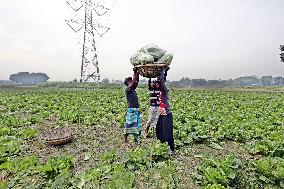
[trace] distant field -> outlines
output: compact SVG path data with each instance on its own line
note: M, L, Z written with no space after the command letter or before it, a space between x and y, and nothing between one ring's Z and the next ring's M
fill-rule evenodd
M126 105L123 88L85 90L73 88L68 89L52 88L0 88L0 188L128 188L249 188L284 188L284 96L282 88L197 89L172 89L170 97L174 118L174 134L178 156L175 160L167 155L168 147L156 141L154 135L149 139L142 139L141 144L132 148L126 148L123 144L123 129ZM63 146L54 147L43 144L39 139L40 133L51 128L64 126L74 128L76 132L75 139L70 143ZM145 122L147 117L148 109L148 98L146 89L138 89L141 107Z

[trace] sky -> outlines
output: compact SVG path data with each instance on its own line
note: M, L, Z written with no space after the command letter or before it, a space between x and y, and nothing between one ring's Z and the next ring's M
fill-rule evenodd
M249 75L264 76L262 75L284 76L284 63L280 63L279 52L279 45L284 43L284 17L283 10L284 0L142 0L117 0L106 20L111 29L103 38L99 39L97 44L100 70L103 78L122 80L132 73L132 66L129 61L129 57L135 53L139 48L150 43L155 43L162 48L174 53L174 59L167 77L171 80L178 80L183 77L213 79L226 79ZM71 15L65 0L0 0L0 79L8 79L10 74L22 71L47 73L52 81L69 81L80 77L81 56L82 48L78 43L80 38L71 30L65 22Z

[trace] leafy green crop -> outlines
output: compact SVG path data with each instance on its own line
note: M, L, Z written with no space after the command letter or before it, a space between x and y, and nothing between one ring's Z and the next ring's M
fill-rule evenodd
M15 173L14 174L21 172L25 172L29 169L32 169L36 167L38 159L34 156L30 157L24 157L19 158L19 157L11 159L0 165L0 170L5 170L11 173Z
M72 168L74 167L74 161L72 157L70 156L60 156L58 157L50 157L45 165L43 165L38 169L45 175L49 178L53 179L57 176L61 174L63 174L67 172Z
M100 164L96 165L95 167L90 169L83 177L84 182L80 184L84 185L89 182L91 182L93 187L98 188L106 188L110 189L121 188L133 188L133 187L135 183L135 178L133 174L124 167L126 166L122 163L114 163L110 164L106 164L108 165Z
M88 128L90 132L96 128L110 128L114 132L121 131L115 140L108 137L110 133L103 133L99 140L104 139L102 145L111 142L119 143L120 138L125 122L126 99L122 88L99 88L93 84L84 84L87 89L81 89L79 84L69 83L69 89L59 88L55 89L8 90L0 91L0 165L3 176L7 172L9 173L5 181L9 187L26 187L28 182L33 182L35 188L70 188L80 186L87 188L93 187L108 188L120 187L124 185L128 188L139 187L142 181L145 188L178 188L180 172L177 173L176 165L169 156L169 148L167 144L162 144L151 139L147 143L146 148L143 143L138 147L124 153L118 153L112 149L109 153L99 156L104 150L100 147L92 148L93 144L101 142L91 136L84 138L77 137L71 144L76 148L79 141L83 141L87 145L81 154L72 154L71 150L67 154L75 158L52 157L45 163L47 157L41 156L39 152L43 152L48 148L37 140L38 134L52 126L74 125L78 128ZM250 154L240 155L242 163L249 166L236 167L240 164L236 159L227 157L221 160L215 159L205 159L198 170L198 180L204 188L225 188L233 185L240 188L250 187L240 182L238 176L240 170L245 173L243 181L247 175L254 182L250 188L280 188L283 184L282 166L284 155L284 134L283 130L284 122L284 93L234 92L211 90L178 90L172 89L170 96L174 120L174 135L177 151L187 152L181 155L180 161L196 162L195 151L190 151L199 145L203 145L216 151L226 152L228 141L236 141L243 149L247 149ZM146 89L137 89L144 121L146 121L149 105L149 97ZM27 157L32 153L35 157ZM253 160L256 156L260 160ZM79 165L73 163L79 161ZM50 149L58 149L54 147Z
M227 189L227 188L219 184L213 184L211 185L212 184L208 185L202 188L205 189Z
M20 140L14 139L16 138L8 137L0 137L0 164L5 162L10 157L14 157L18 155L20 151L20 144L21 144Z
M151 155L154 161L166 160L169 159L170 156L169 151L170 150L168 145L167 144L163 144L157 141L157 142L152 145L151 151Z
M34 138L38 136L38 131L36 129L28 128L26 129L22 129L19 131L18 132L18 136L19 134L20 138L25 139L30 139Z
M179 179L177 175L176 165L177 164L170 160L166 160L168 161L164 161L156 163L151 169L149 169L147 173L149 178L148 179L147 181L155 188L159 188L166 189L171 188L171 189L180 187L179 186Z
M129 169L137 169L142 168L142 167L147 165L147 164L151 163L151 161L148 155L148 151L145 149L141 148L137 148L132 151L128 152L128 154L127 165Z
M219 159L205 158L202 163L197 169L198 173L201 177L196 177L201 181L202 185L217 184L219 184L225 187L226 187L230 186L237 175L237 170L239 167L239 161L232 156L227 156L229 157Z
M260 181L265 184L275 184L279 187L283 188L284 186L284 159L280 158L276 158L268 157L256 161L251 164L251 165L253 169L257 174Z

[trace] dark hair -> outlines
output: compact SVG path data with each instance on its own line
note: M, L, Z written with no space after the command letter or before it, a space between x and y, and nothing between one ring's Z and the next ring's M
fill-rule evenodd
M157 83L155 84L157 84L161 85L161 81L159 80L155 82Z
M124 84L124 85L128 86L128 82L133 79L131 78L133 77L127 77L126 79L125 77Z

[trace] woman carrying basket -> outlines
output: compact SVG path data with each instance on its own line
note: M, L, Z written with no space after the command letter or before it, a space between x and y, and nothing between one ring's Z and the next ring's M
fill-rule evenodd
M168 95L169 91L165 84L166 76L167 72L169 69L169 67L165 68L167 69L164 68L161 73L157 85L158 88L160 88L160 115L157 123L156 130L156 135L159 140L163 143L167 142L173 155L175 155L175 151L173 133L173 116L170 107L169 101L169 97Z

